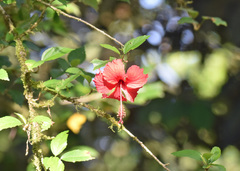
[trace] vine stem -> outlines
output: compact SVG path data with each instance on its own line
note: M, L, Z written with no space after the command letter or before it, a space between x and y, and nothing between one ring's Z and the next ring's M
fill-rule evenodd
M96 108L89 104L84 103L80 101L82 99L77 98L67 97L58 93L57 93L50 89L46 88L45 87L45 91L46 91L54 95L56 95L56 94L63 100L65 100L75 105L76 106L80 106L88 108L88 109L97 114L97 116L107 119L110 123L126 133L142 147L158 164L162 166L165 170L170 171L169 167L168 169L167 166L169 164L165 164L160 161L145 145L142 141L141 141L133 134L130 131L117 121L116 120L116 119L109 114L102 110Z
M78 21L83 23L87 25L93 29L99 32L109 38L117 43L122 47L125 46L122 43L113 37L101 30L88 22L82 19L68 14L59 9L48 3L41 0L36 0L39 2L51 8L58 13L63 15L67 17Z
M35 122L30 123L30 122L34 117L38 115L34 108L35 101L33 98L33 93L31 84L32 82L31 74L28 70L27 66L25 63L27 55L27 51L23 45L21 38L15 32L15 27L12 21L10 16L9 16L1 5L0 6L0 10L3 15L5 20L8 25L10 33L11 32L13 32L14 38L16 45L15 49L16 53L16 57L20 65L21 73L21 80L23 84L24 91L24 95L27 100L28 104L28 109L29 113L28 120L29 127L28 125L28 130L26 131L28 135L28 139L26 143L27 144L26 151L26 155L28 152L28 142L32 145L33 159L33 163L35 166L37 171L41 171L44 167L41 160L43 158L42 151L40 148L41 136L41 132L40 125Z

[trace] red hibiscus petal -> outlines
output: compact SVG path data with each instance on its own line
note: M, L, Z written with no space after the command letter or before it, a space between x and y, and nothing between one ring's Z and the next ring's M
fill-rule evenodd
M125 74L124 65L121 59L117 59L113 60L114 61L108 63L104 69L103 75L105 80L109 83L112 84L116 84L120 81L118 80L124 80Z
M106 82L103 77L103 74L100 70L100 73L96 74L96 75L93 81L94 81L96 88L99 93L106 94L110 92L110 90L112 90L115 86L116 85L112 85Z
M126 98L128 100L132 102L134 102L134 100L138 93L137 93L140 88L133 89L129 88L124 85L122 89L122 91L123 91Z
M143 74L143 69L140 69L139 66L135 65L131 66L128 70L126 76L127 74L126 82L125 82L128 88L134 89L139 88L140 88L147 82L148 74Z
M120 86L118 85L115 89L107 98L109 98L116 99L120 101ZM122 101L127 101L127 100L123 95L122 93Z

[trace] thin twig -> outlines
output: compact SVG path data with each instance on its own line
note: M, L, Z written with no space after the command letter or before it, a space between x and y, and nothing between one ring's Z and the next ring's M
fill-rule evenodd
M122 47L124 46L121 42L111 36L103 31L99 29L93 25L82 19L68 14L57 8L48 3L41 0L36 0L39 2L51 8L58 13L59 13L69 18L71 18L75 20L79 21L87 25L97 31L101 33L117 43Z
M155 159L153 160L156 160L165 170L170 171L166 166L169 164L165 164L160 161L152 152L148 149L142 141L141 141L135 136L127 129L125 127L121 128L132 138L139 144L140 144L143 149L153 158Z
M10 17L6 12L2 6L0 4L0 10L3 15L5 19L8 24L9 28L9 31L12 32L15 28L13 23Z
M92 105L81 102L81 101L79 98L67 97L60 94L57 96L63 100L65 100L77 106L82 106L87 108L93 112L97 114L97 116L104 118L111 122L111 124L118 127L118 129L120 129L127 133L130 137L138 143L154 160L158 162L158 164L162 166L165 170L169 171L171 170L167 168L167 165L169 164L165 164L160 161L144 144L142 141L141 141L135 136L126 128L122 125L117 122L119 121L115 121L117 120L109 114L104 111L103 111L92 106ZM57 93L53 91L50 89L44 89L48 92L54 95L58 94Z

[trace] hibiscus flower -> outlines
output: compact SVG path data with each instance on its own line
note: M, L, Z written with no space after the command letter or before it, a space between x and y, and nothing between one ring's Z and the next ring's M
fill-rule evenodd
M134 100L138 93L137 93L140 88L147 82L148 75L147 74L143 74L143 69L139 68L140 67L136 65L132 65L127 71L127 73L125 73L124 65L121 59L116 59L111 62L107 63L105 67L103 72L101 71L95 76L94 80L93 80L96 86L97 91L101 93L103 98L109 98L116 99L120 101L120 106L118 114L119 119L120 117L119 123L123 124L123 120L122 120L125 115L125 111L122 104L122 101L129 101L134 102ZM110 95L107 94L110 93Z

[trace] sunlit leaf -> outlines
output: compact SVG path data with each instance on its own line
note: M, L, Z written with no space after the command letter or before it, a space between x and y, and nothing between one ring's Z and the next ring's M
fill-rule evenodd
M74 150L67 152L62 155L61 158L64 161L69 162L73 162L73 163L77 162L86 161L94 159L96 159L92 156L91 156L89 151L83 150Z
M43 163L46 169L49 169L51 171L64 171L65 166L64 165L62 161L57 157L44 157L43 159Z
M119 50L115 47L108 44L101 44L99 45L107 49L114 51L115 53L120 54Z
M3 0L4 3L9 4L13 3L15 0Z
M66 148L67 144L68 132L69 132L68 130L63 132L62 132L57 135L51 142L51 149L52 153L56 156L58 155Z
M90 62L93 64L94 68L93 70L98 69L104 66L109 62L105 60L104 62L104 60L94 59Z
M54 60L61 57L66 54L71 52L72 51L74 50L69 48L63 47L53 47L51 48L50 48L44 51L41 58L42 61L47 61Z
M220 158L221 154L221 149L220 148L215 146L215 147L212 148L211 153L212 155L209 159L209 163L213 163L215 161Z
M191 9L187 9L186 11L187 11L189 15L193 18L196 18L199 14L199 12L195 10Z
M104 60L94 59L89 63L92 63L94 67L94 69L92 70L98 69L105 66L107 63L117 58L112 57L111 56L109 60Z
M44 82L44 86L48 87L49 88L57 90L55 91L60 91L58 90L69 88L73 86L73 84L69 82L72 82L70 81L69 81L71 78L68 80L67 79L65 80L60 80L54 79L48 80Z
M187 157L200 161L202 161L201 154L200 152L193 150L180 150L182 151L173 152L172 154L177 157Z
M51 126L52 122L50 118L49 117L38 115L40 116L36 116L32 121L32 122L36 122L40 124L41 128L41 132L42 132L49 129Z
M80 130L81 129L83 124L85 123L87 119L85 115L79 113L75 113L69 117L67 121L67 125L68 127L73 133L78 134Z
M161 82L153 82L155 83L150 83L143 86L138 92L138 94L134 101L135 104L143 104L149 100L155 99L156 98L160 98L164 96L163 86Z
M70 83L78 77L80 76L80 72L79 74L73 75L72 75L66 79L64 80L62 80L61 85L57 86L56 89L57 91L63 89L67 88Z
M68 60L72 67L73 65L74 67L80 64L85 61L86 57L85 50L84 46L80 48L78 48L70 52L68 56Z
M214 17L204 16L201 18L204 20L208 20L208 19L212 21L215 25L220 26L220 25L227 26L227 22L218 17Z
M0 80L9 81L10 81L8 75L9 74L5 71L7 70L1 69L0 70Z
M7 116L0 118L0 131L4 129L6 129L22 125L23 123L19 120L18 119L11 116Z
M207 165L211 162L209 162L209 159L212 155L212 153L204 153L202 156L205 164Z
M30 71L31 69L32 71L32 69L37 67L43 64L45 62L43 61L37 61L29 59L30 60L26 60L25 63Z
M197 21L190 17L183 17L177 21L179 22L177 23L181 24L190 23L188 24L199 23Z
M100 155L98 151L97 151L91 147L87 146L75 146L75 148L74 146L72 150L78 150L76 149L83 151L88 151L92 157L98 157Z
M25 124L27 124L27 119L21 114L15 112L14 114L18 116L23 122Z
M137 48L138 47L147 40L150 36L146 35L142 35L144 36L141 36L134 38L130 40L124 45L123 52L125 54L129 52L131 50L133 50Z

